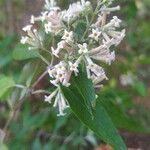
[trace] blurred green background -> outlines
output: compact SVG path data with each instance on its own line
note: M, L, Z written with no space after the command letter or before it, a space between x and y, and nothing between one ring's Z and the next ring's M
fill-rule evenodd
M126 28L126 37L119 47L116 50L117 59L110 68L107 66L106 71L110 80L106 82L100 92L101 98L105 100L104 106L108 111L113 119L114 124L118 127L121 134L125 140L128 147L141 148L144 150L150 150L150 68L150 12L149 14L150 4L149 0L117 0L114 2L121 5L121 10L117 14L123 21L123 27ZM17 89L11 89L2 96L0 98L0 143L1 143L3 133L2 130L9 118L13 106L19 104L19 108L9 126L4 144L0 144L0 149L1 150L70 150L93 150L103 142L99 139L89 130L70 112L64 117L56 117L56 110L43 101L44 95L32 95L23 101L19 101L24 95L25 90ZM21 28L29 22L30 16L31 14L38 15L43 6L44 0L0 0L0 77L4 75L12 78L18 83L30 86L37 76L44 71L45 66L35 67L35 64L40 63L35 59L30 59L22 61L17 61L13 51L19 49L18 45L21 34ZM48 76L38 84L37 89L39 89L48 87ZM126 86L121 84L121 78L126 79L132 79L132 83ZM59 4L64 8L68 6L70 0L59 0ZM94 5L94 0L92 2Z

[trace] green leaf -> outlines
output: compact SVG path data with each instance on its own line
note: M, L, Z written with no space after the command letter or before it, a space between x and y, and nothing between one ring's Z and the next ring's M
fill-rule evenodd
M26 106L26 107L23 113L22 120L23 126L25 130L26 128L26 132L27 131L31 130L36 129L44 124L47 119L49 115L49 111L45 112L41 112L34 114L33 114L28 110L31 110L31 106L29 104L27 105Z
M65 116L59 117L60 118L56 120L54 129L53 130L54 132L59 130L62 126L64 126L67 121L67 120L69 116L67 113Z
M75 32L77 35L77 36L79 39L82 38L83 35L87 27L87 23L81 20L79 20L75 26Z
M41 150L42 148L42 146L39 139L37 137L33 143L32 148L32 150Z
M69 91L69 89L65 89L64 91L64 95L65 95L70 105L70 106L77 117L92 130L102 139L106 142L110 144L117 150L122 150L126 149L124 144L122 140L118 134L115 128L105 110L99 103L96 104L96 108L94 112L94 118L92 118L87 108L80 102L82 100L75 95L74 95L72 91Z
M105 98L100 98L100 95L98 99L97 99L106 110L109 115L111 118L114 124L119 128L127 129L128 130L133 132L150 133L150 128L144 126L133 118L130 117L121 110L119 106L116 105L118 104L113 103L111 99Z
M1 143L0 144L0 150L8 150L7 146Z
M9 88L13 87L15 84L14 80L12 78L4 76L5 75L0 75L0 97L2 97L5 93L6 92L7 92Z
M117 131L107 113L105 110L97 100L95 111L94 109L93 116L94 114L93 118L85 105L84 105L82 97L75 92L77 89L72 90L68 89L70 88L62 87L62 92L63 90L64 95L68 101L72 110L77 117L88 127L93 131L103 140L107 143L111 145L112 145L115 150L127 150L127 149L122 139L119 135Z
M36 50L28 50L28 47L25 45L21 44L17 44L17 45L14 50L13 53L13 58L16 60L24 60L32 58L36 58L39 57L39 52Z
M52 45L53 39L53 33L48 33L50 34L46 34L45 33L44 38L43 44L46 49L49 49L49 46Z
M138 60L138 63L141 64L145 64L149 65L150 64L150 60L148 56L147 58L147 56L142 54Z
M140 95L140 96L144 96L142 97L146 96L147 92L146 93L146 88L143 82L139 81L135 81L137 82L134 82L133 87Z
M134 20L136 16L138 11L136 6L135 1L129 1L128 5L126 6L128 7L124 7L123 13L126 13L127 19L129 21L133 21L133 18Z
M34 61L35 62L30 62L25 64L21 72L20 79L19 78L19 83L27 86L28 88L30 86L34 75L36 70L37 70L38 63Z
M72 86L71 87L72 89L76 89L76 91L77 95L81 95L82 99L84 99L84 104L86 105L90 112L92 112L92 103L93 105L96 99L95 89L94 89L92 81L89 79L87 79L87 75L86 75L85 71L84 71L80 69L80 74L77 76L73 75L72 77L71 84Z
M95 91L91 80L87 79L87 76L83 69L82 71L80 68L80 74L77 76L73 75L72 79L71 80L71 86L68 88L62 87L62 90L65 96L69 103L71 108L77 117L92 130L97 134L98 134L100 138L101 138L106 142L112 145L117 150L122 150L126 149L126 148L121 138L118 133L104 108L100 105L99 101L96 102L96 108L94 109L92 109L92 117L90 112L89 109L93 103L96 98L95 95Z
M14 35L11 35L7 36L1 39L0 42L0 68L6 67L6 65L8 65L12 60L12 50L11 50L13 45L14 45L16 40L16 36Z

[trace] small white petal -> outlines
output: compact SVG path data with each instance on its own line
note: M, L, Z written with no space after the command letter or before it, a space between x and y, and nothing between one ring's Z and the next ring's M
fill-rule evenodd
M54 98L57 93L57 90L55 90L55 91L50 94L52 95L46 96L45 97L45 102L47 102L51 103L53 98Z
M31 31L32 25L28 25L26 26L25 26L22 30L26 32L29 31Z
M73 32L72 31L68 32L66 29L64 32L63 38L62 36L62 39L67 41L68 42L72 42L73 40Z
M28 37L26 35L25 37L23 36L20 41L22 44L26 44L26 43L28 39Z

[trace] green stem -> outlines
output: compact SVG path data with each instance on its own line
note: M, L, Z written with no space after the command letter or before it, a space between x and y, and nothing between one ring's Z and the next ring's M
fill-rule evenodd
M103 4L105 0L104 1L99 4L99 6L97 3L97 7L96 7L94 12L93 12L91 20L86 29L81 39L81 41L83 41L90 27L93 22L95 17L97 14L100 7L100 5L102 5ZM86 17L86 19L87 19L87 18Z
M37 94L50 94L50 92L45 90L38 90L31 93L34 95Z
M16 84L13 86L21 89L28 88L26 86L18 84Z
M49 64L48 60L45 59L47 58L44 58L40 53L39 56L43 62L45 62L49 67L50 63Z
M45 48L41 48L41 50L46 52L51 55L52 55L52 53L46 49Z

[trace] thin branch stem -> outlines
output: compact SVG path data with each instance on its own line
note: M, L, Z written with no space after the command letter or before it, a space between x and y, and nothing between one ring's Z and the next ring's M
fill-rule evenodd
M19 103L15 106L13 107L11 111L8 119L3 129L3 131L5 132L4 141L6 139L7 135L7 131L11 123L15 117L20 108L24 102L25 100L25 96L28 94L25 94L20 100L19 98Z
M41 48L41 50L46 52L51 55L52 55L52 53L46 49L45 48Z
M91 20L88 25L81 39L81 41L83 41L88 31L94 20L96 15L97 15L99 8L99 6L102 4L98 4L100 5L96 5L98 6L96 7L94 12L93 12Z
M43 62L45 62L49 67L50 63L49 64L48 60L45 59L47 58L44 58L40 53L39 56Z
M6 133L8 128L10 124L13 119L14 115L14 113L15 112L11 111L8 119L3 129L3 130L5 134L4 138L5 140Z
M21 89L27 88L27 87L19 84L16 84L13 86Z
M33 91L31 94L33 95L38 94L50 94L50 92L45 90L40 89L40 90Z
M34 89L41 80L48 74L47 69L45 72L41 74L41 75L32 86L32 89Z

